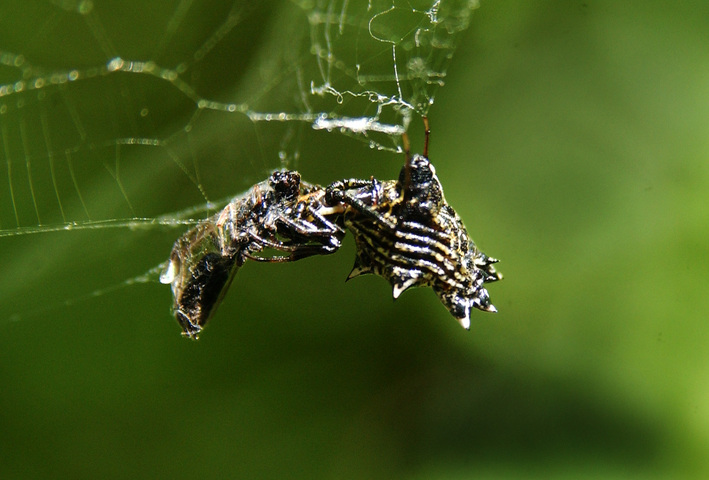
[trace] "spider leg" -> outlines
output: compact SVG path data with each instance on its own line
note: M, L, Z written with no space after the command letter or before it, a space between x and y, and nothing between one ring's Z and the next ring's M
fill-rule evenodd
M335 250L326 246L311 244L297 245L295 249L289 256L279 256L263 257L247 252L242 253L244 257L255 261L267 263L284 263L296 261L312 256L334 253Z
M351 178L351 179L340 180L332 183L326 188L325 199L325 203L329 206L333 206L333 204L340 203L345 195L347 190L359 189L363 187L374 187L376 182L372 179L368 180L355 179Z
M312 236L323 237L330 236L337 233L344 234L344 230L321 215L316 212L310 212L313 216L315 218L319 220L320 225L317 225L308 221L300 219L297 221L285 216L279 217L278 221L290 231L284 233L289 233L293 232L302 236Z
M300 218L302 212L295 218L288 216L280 216L277 221L276 234L291 241L286 244L280 244L296 248L288 250L293 252L291 258L298 259L319 254L328 254L333 253L341 247L341 241L345 234L345 230L316 211L307 211L312 216L312 220Z
M381 226L391 229L396 228L396 224L377 211L373 206L379 203L379 199L381 192L381 183L373 178L369 180L348 179L334 182L327 187L325 197L326 203L343 203L359 214L363 215ZM368 187L371 204L368 204L359 197L365 190L364 187ZM349 193L348 190L355 190L355 194Z
M371 220L382 227L389 229L396 229L396 224L391 220L363 201L355 196L342 191L342 195L340 199L341 202L347 205L356 212Z
M396 228L396 224L371 207L379 202L381 183L373 178L369 180L360 180L353 178L345 180L341 180L331 183L327 188L325 192L325 200L327 204L338 203L342 203L346 205L356 212L368 218L374 222L386 228L392 229ZM372 205L369 205L356 195L363 192L365 186L369 188ZM355 190L355 194L348 193L348 190Z
M337 190L344 190L355 189L363 187L372 185L373 181L372 179L367 180L351 178L333 182L328 186L326 190L336 189Z
M265 263L284 263L294 261L290 256L281 256L263 257L259 256L246 252L244 252L242 257L252 260Z
M345 230L341 227L335 223L326 218L324 213L323 214L318 211L312 211L311 213L315 219L319 220L320 224L324 225L323 231L333 234L338 234L345 235ZM342 213L343 212L338 212L338 215Z
M405 131L402 135L402 139L403 147L405 154L405 164L402 170L404 175L402 180L400 176L400 181L403 180L403 185L409 185L411 182L411 162L412 158L410 148L410 143L408 135Z
M243 257L262 262L276 263L296 261L311 256L329 254L333 253L341 246L338 240L335 245L329 245L314 243L303 242L287 243L274 239L276 237L266 238L253 231L248 232L250 237L256 245L255 251L259 251L261 248L266 247L283 252L290 252L290 255L266 257L254 255L251 248L245 249L241 254Z

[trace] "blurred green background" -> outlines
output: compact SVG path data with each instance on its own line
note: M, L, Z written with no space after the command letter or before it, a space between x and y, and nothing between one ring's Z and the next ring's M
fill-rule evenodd
M505 279L489 288L499 314L475 313L470 333L461 329L428 288L410 291L393 303L387 283L373 276L343 283L355 252L350 240L337 255L281 265L248 264L240 271L220 309L198 342L183 340L170 313L170 288L156 283L132 285L63 306L64 301L123 282L164 260L181 229L91 230L0 237L0 326L0 478L705 478L709 473L709 313L707 239L709 235L709 2L522 1L488 0L473 14L429 113L433 131L430 152L447 195L483 251L499 259ZM176 148L150 150L116 173L120 134L98 121L85 125L94 139L93 160L106 144L106 163L74 158L77 171L100 180L85 187L95 218L130 217L115 186L122 180L137 216L154 216L200 203L201 196L169 159L186 157ZM86 31L86 21L66 13L75 3L0 2L0 50L21 53L52 71L95 64L102 54L95 36L64 38L57 32ZM279 126L217 117L190 146L198 154L205 187L213 199L242 191L279 164L264 162L284 138ZM152 138L175 122L184 128L187 101L170 99L159 81L110 104L100 92L106 85L89 81L52 99L43 99L31 114L1 117L5 163L24 167L23 154L47 165L47 154L34 156L32 140L12 151L7 138L39 127L55 108L117 110L107 120L122 118L122 102L151 103ZM402 156L369 149L365 143L340 134L303 128L296 132L297 165L307 180L323 183L347 177L395 178ZM272 3L272 10L239 20L235 43L221 41L215 64L187 77L212 97L228 85L247 92L258 76L209 76L210 70L249 71L250 60L239 57L279 36L294 6ZM103 18L105 34L124 58L141 58L132 41L154 34L157 16L122 24L134 5L116 1L114 18ZM213 17L229 13L221 6L198 1L202 14L191 11L174 35L177 40L215 29ZM18 206L22 226L39 224L27 202ZM422 148L422 126L416 117L410 126L414 146ZM11 230L12 206L2 200L3 233ZM31 30L27 19L44 7L48 15ZM82 212L80 201L67 193L66 212ZM308 23L296 15L290 22L294 30ZM231 161L211 165L220 154Z

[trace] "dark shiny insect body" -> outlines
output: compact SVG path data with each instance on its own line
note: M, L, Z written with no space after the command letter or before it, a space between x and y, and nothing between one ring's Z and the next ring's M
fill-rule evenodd
M428 157L428 124L425 119L426 139L423 155L409 155L408 137L404 136L406 162L397 180L386 181L353 179L337 181L325 188L301 181L299 172L289 171L274 172L269 179L256 185L245 194L236 198L219 213L199 223L175 243L167 267L161 277L162 282L171 284L174 297L174 313L186 336L195 339L214 312L235 274L247 259L266 262L290 262L314 255L331 254L338 250L347 228L354 234L356 245L355 265L348 279L364 274L377 274L391 283L394 298L412 286L431 286L444 305L465 329L469 329L471 308L495 312L484 284L501 279L493 264L498 262L478 250L456 212L446 202L441 184ZM282 254L273 256L257 255L268 247Z
M248 259L265 262L289 262L313 255L334 253L340 246L345 230L327 217L341 212L323 205L325 191L322 187L301 181L297 171L273 172L268 180L256 185L243 195L234 199L219 213L201 222L176 241L167 266L161 277L161 282L171 284L174 298L174 314L185 336L196 339L202 328L213 314L237 271ZM258 256L266 247L284 254L279 256Z

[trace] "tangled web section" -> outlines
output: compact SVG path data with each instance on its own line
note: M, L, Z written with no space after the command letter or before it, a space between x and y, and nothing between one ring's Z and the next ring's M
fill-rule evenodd
M400 137L412 120L427 113L445 80L447 66L477 4L476 0L319 0L214 2L206 0L182 0L178 2L131 2L119 10L92 0L54 0L47 2L6 1L0 19L0 169L0 241L9 242L20 236L33 243L37 233L86 229L97 230L118 229L129 237L137 228L150 230L193 225L277 168L317 169L319 159L302 154L309 146L332 135L350 137L375 151L400 151Z

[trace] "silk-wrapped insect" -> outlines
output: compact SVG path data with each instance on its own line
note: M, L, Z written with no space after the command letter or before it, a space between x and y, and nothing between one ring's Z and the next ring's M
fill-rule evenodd
M203 327L214 313L228 288L236 272L248 259L264 262L290 262L313 255L334 253L340 246L345 232L337 223L337 215L331 220L327 217L340 213L337 208L326 207L322 202L325 192L322 187L301 181L299 173L292 171L273 172L269 179L256 185L244 194L232 200L221 212L201 222L178 239L174 245L167 265L160 279L162 283L171 284L174 299L173 312L186 337L196 339ZM262 256L257 254L267 248L273 249L284 255Z

